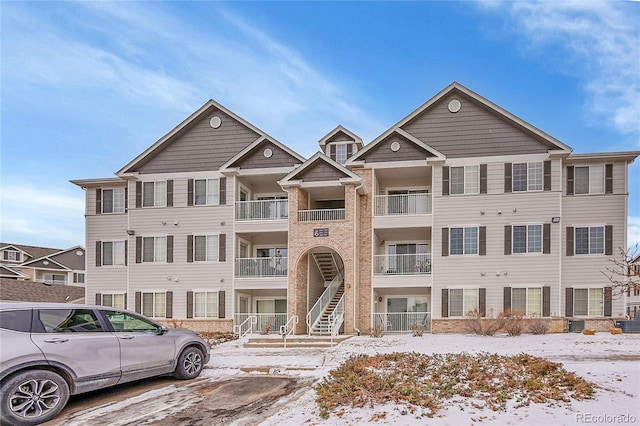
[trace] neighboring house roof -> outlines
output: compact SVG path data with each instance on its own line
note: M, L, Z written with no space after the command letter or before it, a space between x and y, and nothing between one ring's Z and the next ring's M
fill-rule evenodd
M46 302L54 302L83 303L85 298L85 287L65 285L48 285L43 283L5 278L0 278L0 300L7 301Z
M61 251L61 249L53 248L49 248L17 244L9 243L0 243L0 250L4 250L6 249L13 248L22 252L28 255L31 259L38 258L53 254L57 252Z
M28 275L27 275L22 272L7 265L0 265L0 277L3 278L10 278L14 279L21 278L28 278Z
M35 268L48 269L85 270L85 250L80 246L76 246L65 250L61 250L53 254L34 259L24 263L20 266Z

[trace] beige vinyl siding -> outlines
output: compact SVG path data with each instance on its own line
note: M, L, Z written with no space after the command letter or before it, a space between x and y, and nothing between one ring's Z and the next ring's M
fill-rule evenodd
M551 223L552 216L560 216L560 194L556 192L537 192L517 194L491 194L437 197L434 201L433 250L433 293L434 318L440 318L441 288L486 288L486 304L487 314L492 313L496 314L503 310L503 287L529 286L534 287L551 286L551 315L559 314L558 310L560 262L560 224L551 224L551 254L540 253L504 255L504 225ZM486 226L486 255L460 255L442 256L442 228L461 227L466 226Z
M406 131L450 158L473 157L492 155L500 155L546 153L551 145L534 136L477 104L472 100L461 94L453 94L436 103L401 127ZM460 112L452 113L447 108L448 102L453 99L459 99L462 105Z
M219 110L215 110L203 115L201 119L164 147L159 148L156 153L150 155L136 168L126 171L131 172L138 172L142 174L157 173L171 173L193 171L217 170L223 163L257 139L259 135L242 124ZM221 117L222 125L217 129L212 128L209 123L210 119L215 116Z

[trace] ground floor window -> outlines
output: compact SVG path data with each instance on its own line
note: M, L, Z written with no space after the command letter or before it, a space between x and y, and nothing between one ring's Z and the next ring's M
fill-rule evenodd
M194 318L218 318L218 305L219 307L218 299L219 297L218 292L193 292L194 314Z
M155 293L142 293L142 314L149 317L164 318L166 317L166 293L162 292Z
M479 290L477 289L449 289L449 316L451 317L468 315L470 312L479 310Z
M101 297L102 298L101 303L102 305L117 308L126 309L125 302L125 293L115 293L113 294L102 294Z
M529 316L542 316L542 288L512 288L511 293L511 307L512 311L517 311Z
M387 312L401 313L408 312L428 312L428 299L425 295L425 297L416 296L418 297L409 297L391 298L391 297L387 299Z
M574 307L574 316L602 316L604 304L603 301L603 288L591 288L589 289L573 289L574 297L573 301Z

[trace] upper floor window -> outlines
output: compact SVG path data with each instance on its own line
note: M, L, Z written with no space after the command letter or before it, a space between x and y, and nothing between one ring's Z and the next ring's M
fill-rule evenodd
M163 207L167 206L167 181L157 181L155 182L143 182L142 189L142 207Z
M66 283L67 276L63 274L44 273L44 281L46 284L61 285L65 285Z
M347 144L345 143L339 143L341 144L336 144L336 160L339 164L343 164L346 162L348 154L347 153Z
M513 163L513 178L512 182L513 186L513 192L532 191L543 191L543 162L533 162L531 163Z
M604 165L592 165L588 166L575 166L575 185L574 194L603 194L605 191L605 169Z
M102 265L126 265L125 256L125 241L102 241Z
M125 188L116 188L112 189L101 189L101 205L102 213L125 213Z
M516 225L512 227L513 229L513 253L542 253L543 225Z
M167 237L142 237L142 262L167 262Z
M3 259L4 260L9 261L20 262L21 260L21 254L19 251L10 249L8 250L4 250L2 255Z
M219 179L194 179L194 205L219 205Z
M74 283L78 283L82 284L85 283L85 274L83 273L74 273L73 275L73 279Z
M194 256L193 260L197 262L200 261L218 261L218 253L219 243L217 235L202 235L200 236L193 236L193 250Z
M478 254L478 227L462 227L460 228L450 228L450 255L459 255Z
M597 226L593 227L575 227L575 255L584 254L604 254L605 236L605 228L602 226Z
M464 166L450 167L450 194L478 194L480 191L480 169L478 165L471 166Z

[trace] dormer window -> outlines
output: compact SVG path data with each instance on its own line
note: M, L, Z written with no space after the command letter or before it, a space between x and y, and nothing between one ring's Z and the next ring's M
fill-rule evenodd
M341 144L336 144L336 159L335 159L339 164L343 164L346 162L347 158L347 144L345 143L339 143Z
M16 250L7 250L3 251L3 260L16 262L20 262L21 260L20 252Z

